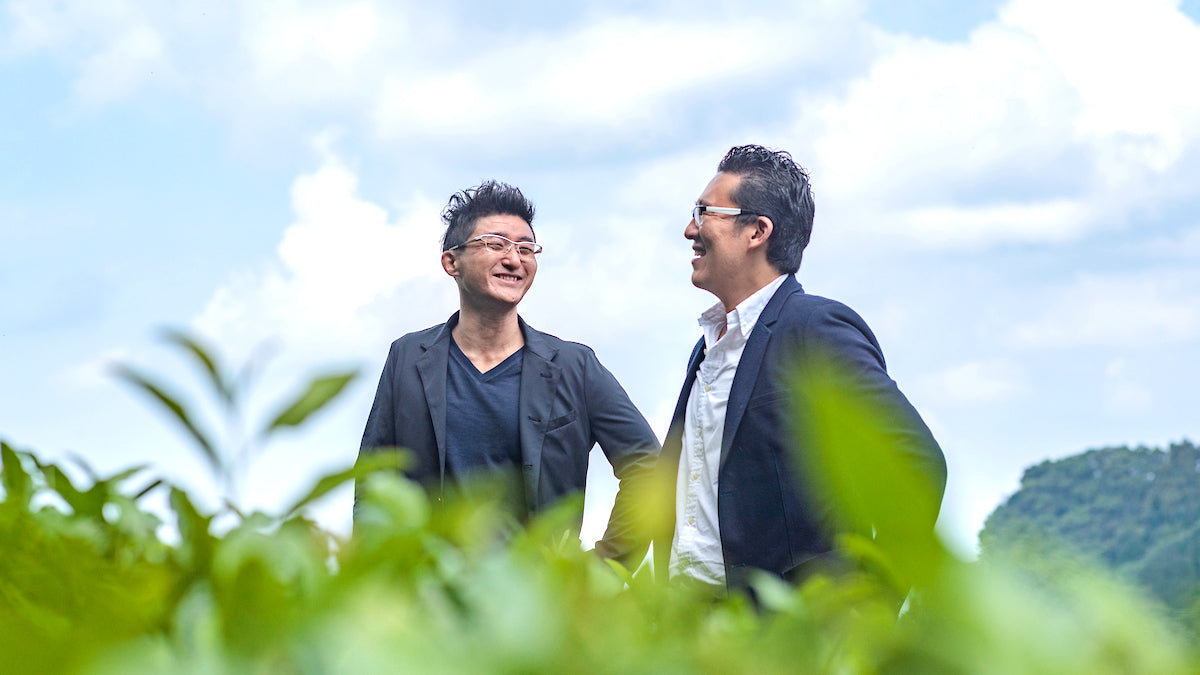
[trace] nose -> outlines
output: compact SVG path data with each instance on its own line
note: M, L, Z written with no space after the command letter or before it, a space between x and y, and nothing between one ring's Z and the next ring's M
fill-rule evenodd
M685 228L683 235L686 239L693 240L698 237L700 229L695 219L693 217Z
M502 262L509 268L515 268L520 266L522 261L515 245L510 245L501 258Z

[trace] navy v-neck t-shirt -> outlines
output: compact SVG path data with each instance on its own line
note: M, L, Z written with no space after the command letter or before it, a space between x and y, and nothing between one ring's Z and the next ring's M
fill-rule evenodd
M486 473L488 477L506 482L505 489L520 519L524 519L525 511L519 426L519 394L524 348L519 349L502 362L485 373L481 373L451 338L447 375L446 404L446 476L454 484L461 487L465 479L475 474Z

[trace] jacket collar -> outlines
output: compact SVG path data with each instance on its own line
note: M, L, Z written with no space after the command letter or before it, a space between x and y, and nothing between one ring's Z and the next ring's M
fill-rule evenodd
M518 314L518 320L527 352L531 352L548 361L553 361L559 350L551 346L546 339L544 334L531 327ZM455 311L450 318L433 333L420 346L424 352L435 347L440 347L442 342L448 346L452 331L459 321L461 311Z

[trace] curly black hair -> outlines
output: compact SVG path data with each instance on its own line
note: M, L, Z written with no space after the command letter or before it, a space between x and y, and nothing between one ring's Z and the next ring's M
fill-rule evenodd
M535 212L535 207L518 188L496 180L488 180L476 187L464 189L451 196L441 215L446 227L442 240L442 251L449 250L464 243L474 231L478 219L494 215L512 215L520 218L530 225L531 231Z

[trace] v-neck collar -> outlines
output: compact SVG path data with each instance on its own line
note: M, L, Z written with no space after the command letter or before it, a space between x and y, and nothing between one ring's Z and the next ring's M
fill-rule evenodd
M470 359L464 353L451 335L450 341L452 357L460 361L476 379L483 381L490 381L511 371L516 361L520 359L524 346L519 348L499 363L486 371L480 371Z

